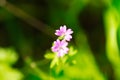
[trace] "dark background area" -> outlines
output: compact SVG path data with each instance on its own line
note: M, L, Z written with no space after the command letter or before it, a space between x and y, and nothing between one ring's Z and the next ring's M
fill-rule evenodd
M117 61L117 58L113 60L109 55L114 55L111 53L119 54L119 38L120 40L119 33L120 28L116 28L114 27L119 27L119 21L120 5L119 7L120 1L118 0L90 0L92 1L86 0L16 0L10 0L4 1L6 0L0 0L0 47L5 49L8 48L13 47L16 52L18 56L18 60L11 65L9 67L13 69L17 69L24 75L24 79L27 80L42 80L42 71L48 74L48 75L51 74L49 66L50 64L50 60L44 58L44 54L45 55L47 51L50 51L52 44L53 41L57 38L54 34L55 30L59 28L61 25L65 25L69 28L70 28L74 31L73 38L71 42L71 44L77 51L78 49L78 55L83 54L88 52L88 56L86 58L91 54L94 56L95 64L92 65L94 66L98 66L98 72L100 72L103 76L99 78L89 78L89 75L83 78L83 76L78 76L81 78L71 78L68 73L67 77L65 77L66 75L62 78L60 76L60 79L68 79L72 80L76 79L81 80L85 79L90 80L118 80L120 79L119 74L120 73L116 71L120 71L119 60ZM116 48L115 45L110 45L113 43L108 42L107 44L107 42L109 38L109 30L111 30L110 21L115 22L114 24L117 25L112 28L116 30L115 36L117 36L117 42L115 38L112 40L116 42L117 46ZM79 62L76 69L78 68L82 71L81 65ZM34 62L38 67L38 69L41 69L41 71L37 70L37 68L34 68ZM59 80L59 75L55 76L53 76L56 80L58 79ZM64 69L62 74L62 75L65 74ZM3 80L8 80L6 79L2 78L0 79ZM117 49L118 49L118 53L115 53ZM110 48L107 51L106 47ZM50 80L55 80L51 78L50 76ZM108 18L107 15L111 15ZM80 71L76 72L79 74ZM120 55L119 57L117 56L120 60ZM110 44L109 46L105 45ZM5 64L7 63L3 61ZM117 65L117 69L115 69L116 67ZM87 68L84 70L88 70ZM86 76L87 72L85 72ZM14 80L18 80L20 79L16 79ZM115 49L112 48L115 47ZM54 75L56 75L55 72ZM1 51L0 54L2 53ZM82 61L81 59L80 62Z

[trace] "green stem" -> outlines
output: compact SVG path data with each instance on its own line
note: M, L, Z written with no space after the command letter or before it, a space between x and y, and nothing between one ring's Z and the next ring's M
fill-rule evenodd
M53 80L54 80L54 79L45 73L39 68L38 68L36 63L32 61L28 56L25 60L26 64L38 75L40 79L45 80L51 80L49 79Z

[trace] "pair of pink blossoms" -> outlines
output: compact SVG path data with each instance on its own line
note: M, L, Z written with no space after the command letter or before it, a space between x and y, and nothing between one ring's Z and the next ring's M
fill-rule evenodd
M69 49L67 46L68 46L68 43L72 38L71 34L74 32L70 29L66 29L68 28L64 25L65 26L60 26L60 29L58 30L56 30L55 35L60 36L58 37L62 37L62 40L59 39L59 38L55 41L54 42L52 48L51 48L53 52L57 53L58 58L59 57L62 57L66 54L68 53Z

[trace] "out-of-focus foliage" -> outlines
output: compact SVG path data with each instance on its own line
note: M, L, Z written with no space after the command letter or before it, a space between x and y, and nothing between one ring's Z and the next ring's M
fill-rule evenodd
M107 40L106 46L107 56L114 68L116 76L116 80L119 80L120 79L119 74L120 76L120 54L118 45L117 40L117 30L119 29L120 23L120 17L119 19L120 16L116 10L117 9L111 8L105 13L105 23L106 27L105 28L106 32Z
M12 68L12 65L18 60L18 56L14 50L13 48L0 48L0 79L3 80L20 80L24 77L23 76L21 72L19 72L19 70Z
M120 0L0 0L0 80L120 80ZM70 28L74 31L72 40L69 47L70 49L69 53L62 58L56 57L56 54L51 52L52 43L55 39L54 33L55 29L59 28L61 25L65 25ZM13 46L12 48L9 46Z
M4 49L5 48L0 48L0 62L2 63L6 63L10 65L14 64L18 59L18 56L14 50L15 49L10 48Z
M95 80L106 80L106 76L102 74L99 70L98 65L97 65L93 56L94 55L92 55L86 40L83 41L85 42L81 43L85 45L83 46L80 48L75 48L79 50L77 51L78 50L74 50L73 46L70 47L70 51L69 51L68 55L67 55L62 58L58 58L54 53L48 52L46 53L45 58L49 59L53 58L53 61L52 59L50 67L51 69L51 77L53 77L53 80L59 80L63 79L74 80L92 80L90 79ZM81 36L80 34L79 37L80 35L83 40L85 38L82 38L82 33L83 35L85 34L81 32ZM85 50L82 50L82 47L83 47L86 46ZM54 55L56 57L51 57Z

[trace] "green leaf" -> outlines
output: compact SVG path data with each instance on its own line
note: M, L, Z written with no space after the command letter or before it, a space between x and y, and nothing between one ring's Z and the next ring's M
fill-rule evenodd
M6 63L9 64L13 64L17 61L18 57L18 56L14 49L12 48L0 48L0 62Z
M69 52L69 56L72 56L76 54L77 52L77 50L73 50L75 49L71 46Z
M22 80L23 76L22 73L21 73L17 70L10 67L9 65L5 64L0 64L0 80Z
M54 58L51 63L50 66L50 68L52 68L57 64L58 66L58 57L57 56L55 57Z
M43 56L47 59L53 59L55 55L54 53L48 53L50 52L47 53Z

